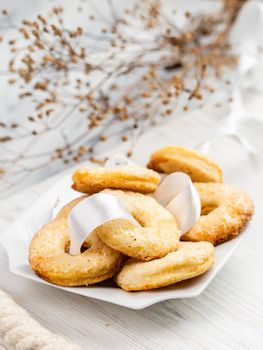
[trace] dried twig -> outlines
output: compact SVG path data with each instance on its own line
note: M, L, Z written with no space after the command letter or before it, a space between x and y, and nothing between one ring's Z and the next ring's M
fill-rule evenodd
M5 148L5 155L0 162L0 178L5 179L13 172L22 177L55 161L60 161L66 164L86 159L97 162L96 148L99 143L107 142L113 126L122 126L122 132L117 131L121 140L125 142L130 141L131 148L137 138L148 126L156 123L160 118L172 115L182 94L187 96L185 101L201 100L208 90L211 94L217 89L206 81L224 81L224 70L233 66L236 62L228 42L228 33L239 9L244 1L232 0L224 0L223 9L208 15L194 16L187 11L185 28L178 28L172 13L168 16L160 0L151 0L137 1L132 9L126 9L123 14L118 14L113 1L108 0L111 18L105 19L103 14L99 13L99 19L90 14L88 26L67 29L63 19L63 7L53 7L51 17L41 14L34 20L24 20L20 26L15 25L7 10L2 11L1 41L9 46L10 58L7 69L1 72L0 77L19 90L19 100L31 102L32 112L26 116L22 116L14 123L9 123L0 119L0 142ZM34 138L34 142L57 129L61 134L61 145L47 151L32 154L29 149L15 151L12 145L16 142ZM79 120L81 127L70 140L65 134L66 126L73 120ZM96 22L101 26L101 33L89 31L91 23ZM13 39L4 40L7 29L16 31ZM33 158L38 160L37 165L32 165ZM25 161L30 163L26 166L20 165ZM182 109L187 110L189 105L185 105ZM128 155L133 154L130 148Z

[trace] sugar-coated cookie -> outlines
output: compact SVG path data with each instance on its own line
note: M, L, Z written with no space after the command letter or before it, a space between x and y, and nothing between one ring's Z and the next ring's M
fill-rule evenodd
M160 149L156 151L151 155L148 167L156 171L161 172L168 174L175 172L183 172L189 175L194 182L223 182L223 174L221 168L212 160L208 157L197 151L177 146L171 146Z
M254 206L252 201L248 194L241 190L230 185L215 183L196 183L195 185L200 196L202 209L201 216L193 227L181 237L182 240L189 241L209 241L215 245L228 240L238 235L242 231L253 215L254 210Z
M77 191L85 193L92 194L108 188L111 189L117 189L133 191L143 193L151 193L155 191L161 178L157 172L138 165L124 165L126 166L106 167L83 167L75 171L72 178L73 179L73 183L72 187Z
M121 270L115 277L116 284L126 291L137 291L153 289L164 287L202 274L212 267L215 258L213 245L208 242L180 242L177 250L168 254L162 258L146 262L144 262L134 259L128 259Z

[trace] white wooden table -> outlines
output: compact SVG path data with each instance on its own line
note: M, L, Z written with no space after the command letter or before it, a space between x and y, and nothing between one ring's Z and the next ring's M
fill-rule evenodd
M245 349L258 350L263 349L263 232L262 212L263 208L262 159L251 160L240 146L233 140L224 138L216 141L210 153L223 167L227 181L247 189L256 203L256 213L252 232L244 240L229 262L202 295L194 299L173 300L160 303L143 310L136 311L64 292L60 290L24 279L12 274L8 270L5 253L0 245L0 287L9 293L17 302L23 306L39 321L54 332L67 336L85 349L200 349L240 350ZM171 144L179 144L187 146L194 146L207 135L214 120L211 115L198 111L148 132L139 143L134 154L134 161L145 162L150 152L160 146ZM55 179L49 179L44 182L22 192L0 203L0 225L1 231L21 212L48 188ZM255 105L254 94L246 98L252 109Z

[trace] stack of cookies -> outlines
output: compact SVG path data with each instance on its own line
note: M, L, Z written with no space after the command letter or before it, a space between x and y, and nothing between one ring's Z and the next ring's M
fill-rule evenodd
M65 286L85 286L113 278L117 285L127 291L135 291L159 288L200 275L212 267L215 259L215 245L235 237L240 233L253 215L253 203L246 193L234 187L224 184L222 171L216 163L207 157L193 150L173 146L161 149L152 154L147 167L131 164L112 167L82 167L73 174L73 189L85 194L64 206L54 219L35 234L31 242L29 252L29 261L33 270L42 278L52 283ZM120 199L133 217L132 221L124 218L107 221L89 233L78 256L69 254L70 234L68 216L73 208L93 194L100 192L107 193ZM151 196L156 190L161 180L160 173L170 174L175 172L183 172L190 176L198 192L201 203L201 216L190 230L183 234L174 216ZM86 220L92 220L86 212Z

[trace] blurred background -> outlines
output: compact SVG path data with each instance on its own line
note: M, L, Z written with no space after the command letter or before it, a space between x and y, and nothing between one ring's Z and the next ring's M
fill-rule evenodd
M227 137L230 147L229 159L222 159L228 166L229 172L239 168L236 159L231 158L231 150L240 148L248 161L261 158L263 147L262 106L262 90L263 6L261 1L227 0L190 0L186 1L156 0L133 1L105 0L98 2L91 0L67 1L1 0L0 40L1 56L0 79L0 197L4 198L65 169L73 167L82 162L90 162L103 165L109 155L118 151L141 163L145 161L152 150L171 142L196 148L206 153L216 154L220 162L220 147Z

